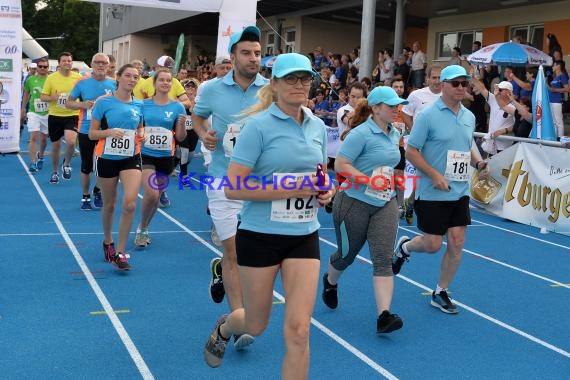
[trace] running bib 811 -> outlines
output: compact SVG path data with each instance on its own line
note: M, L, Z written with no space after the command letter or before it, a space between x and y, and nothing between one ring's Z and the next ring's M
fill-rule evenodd
M48 103L46 102L41 101L41 99L35 99L34 102L34 108L36 112L44 112L48 111Z

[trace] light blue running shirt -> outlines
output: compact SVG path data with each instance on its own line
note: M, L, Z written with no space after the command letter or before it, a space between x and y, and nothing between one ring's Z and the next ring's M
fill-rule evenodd
M443 175L446 173L448 155L450 151L463 152L469 152L473 143L473 135L475 128L475 115L461 104L457 115L447 107L441 97L425 109L415 118L411 134L408 140L408 145L418 149L427 163ZM444 191L434 188L431 178L425 173L418 169L416 174L421 177L417 180L416 199L440 201L448 201L457 200L464 196L469 194L469 181L458 181L448 180L451 191Z
M304 120L301 127L295 120L285 113L274 103L266 110L246 120L239 139L236 145L230 162L243 165L252 169L251 175L260 178L258 185L263 186L261 178L265 178L267 182L272 180L275 173L316 173L316 167L318 163L326 163L327 159L326 141L327 137L324 123L307 109L303 108ZM272 201L245 201L240 216L241 223L239 228L261 233L288 235L307 235L319 229L320 225L316 217L310 221L297 220L293 222L285 222L272 220ZM316 198L299 201L292 197L288 202L291 207L302 207L305 211L313 212L318 206ZM273 184L264 184L269 188Z

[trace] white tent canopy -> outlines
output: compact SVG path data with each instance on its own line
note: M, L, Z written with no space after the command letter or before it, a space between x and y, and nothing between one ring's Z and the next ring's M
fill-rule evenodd
M257 0L111 0L113 4L146 7L150 7L175 10L180 10L204 12L220 12L217 39L217 56L227 55L227 50L230 34L247 26L256 24ZM93 2L106 3L110 0L82 0Z

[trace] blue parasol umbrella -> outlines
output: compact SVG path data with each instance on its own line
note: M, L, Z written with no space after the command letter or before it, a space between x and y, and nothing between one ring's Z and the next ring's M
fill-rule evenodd
M512 42L503 42L494 44L484 47L468 56L467 60L473 64L483 64L506 65L514 66L539 65L552 65L552 58L547 54L531 46Z

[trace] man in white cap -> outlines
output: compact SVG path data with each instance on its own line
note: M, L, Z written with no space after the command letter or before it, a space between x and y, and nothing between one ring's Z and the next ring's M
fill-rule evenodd
M219 186L227 174L230 157L239 134L240 127L237 123L239 116L243 111L257 102L257 91L269 82L259 74L261 59L260 30L254 26L249 26L231 36L228 48L233 70L220 79L211 81L201 89L193 110L192 120L194 128L206 148L212 152L212 160L208 168L209 174L215 178L211 188L207 189L210 213L218 235L223 247L223 260L216 258L211 261L212 278L210 285L210 296L214 302L220 303L227 292L230 307L232 311L243 307L242 295L237 264L235 237L238 221L238 214L241 210L243 201L226 199L223 186ZM234 338L236 347L242 347L251 343L254 338L245 334ZM212 116L211 128L208 128L207 119Z
M405 157L417 168L419 177L416 190L416 198L414 206L418 222L418 228L425 234L412 238L403 235L397 243L392 262L393 273L398 274L404 262L408 260L412 252L437 253L442 246L443 236L447 234L447 243L446 250L442 258L440 276L431 298L431 305L448 314L456 314L458 310L449 297L447 289L451 283L459 267L465 238L466 226L471 224L469 205L469 180L468 165L472 165L478 170L481 179L488 175L487 163L482 160L473 138L475 127L475 115L461 104L471 77L460 65L449 65L441 71L441 97L427 107L415 118Z
M480 93L486 100L489 106L489 127L488 132L490 137L494 139L499 136L509 134L512 130L515 122L514 113L516 108L511 102L511 97L513 93L513 87L511 83L507 81L503 81L495 85L492 93L488 91L482 82L475 78L473 80L475 93ZM495 142L498 152L506 149L513 144L513 141L498 139Z

